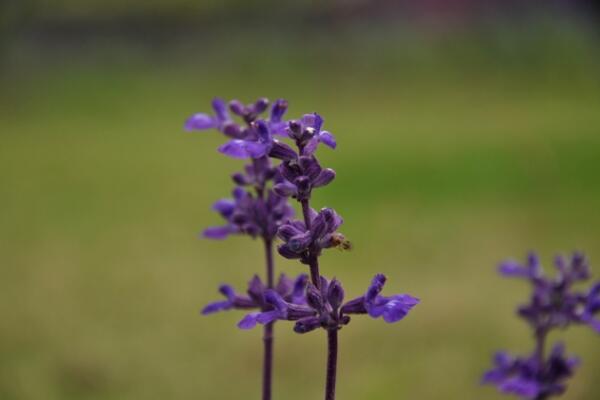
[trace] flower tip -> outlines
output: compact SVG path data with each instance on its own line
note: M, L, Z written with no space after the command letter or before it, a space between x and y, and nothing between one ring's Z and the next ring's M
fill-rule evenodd
M259 313L251 313L247 315L246 315L237 325L239 329L246 330L247 330L251 329L255 327L257 323L257 318L256 318Z
M184 124L184 130L189 132L195 130L206 130L215 127L215 123L213 119L210 115L203 113L196 113L187 119Z
M231 232L229 228L225 226L221 227L210 227L206 229L202 232L200 236L203 238L215 240L222 240L226 238Z

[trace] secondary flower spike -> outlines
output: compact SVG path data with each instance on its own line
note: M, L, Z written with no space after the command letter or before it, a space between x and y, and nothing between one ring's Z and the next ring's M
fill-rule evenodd
M515 395L528 400L543 400L563 394L567 388L566 380L572 376L579 362L577 358L565 356L565 346L561 343L555 344L549 355L545 355L545 344L548 333L555 329L563 329L573 324L588 325L600 334L600 282L595 283L589 290L577 290L574 285L589 280L591 273L588 262L582 253L574 252L569 260L561 256L555 258L556 273L554 277L546 276L537 255L530 253L525 264L514 261L506 261L500 264L499 271L504 277L515 277L527 280L533 289L528 303L518 307L517 314L528 322L532 329L535 342L535 350L526 357L513 357L504 352L498 352L494 359L494 368L484 374L482 383L495 385L502 393Z
M573 285L589 280L591 276L590 268L586 259L582 253L574 252L569 261L562 256L555 257L556 273L554 277L545 276L538 257L533 253L528 256L527 263L523 265L514 261L506 261L499 266L500 273L507 277L516 277L526 279L531 284L532 292L528 303L518 306L518 315L528 321L534 329L543 329L564 328L571 324L586 324L600 334L600 320L598 316L600 312L600 281L596 282L588 291L577 290Z
M482 380L484 383L496 385L502 393L515 395L525 399L543 399L564 393L566 389L565 381L572 376L579 362L577 358L565 356L563 343L557 343L552 350L550 356L545 360L540 360L537 354L532 354L527 357L513 357L504 352L498 352L494 359L494 368L486 372Z

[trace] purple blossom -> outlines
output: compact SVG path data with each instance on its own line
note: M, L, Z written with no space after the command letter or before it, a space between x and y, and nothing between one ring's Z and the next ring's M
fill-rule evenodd
M254 327L256 323L265 324L277 319L284 320L296 321L294 329L297 333L306 333L319 328L330 330L339 329L350 322L349 314L368 314L374 318L383 317L386 322L391 323L396 322L404 318L420 300L406 294L384 297L379 294L385 282L385 276L378 274L374 278L365 295L343 304L345 294L341 283L335 279L329 281L322 276L319 289L310 283L306 286L305 304L294 304L287 301L274 291L267 292L265 296L266 302L272 305L272 310L248 314L239 324L249 328Z
M233 139L219 147L219 151L228 156L235 158L249 158L256 159L268 156L275 158L286 160L295 158L296 154L291 147L284 143L280 142L274 138L269 125L265 120L259 120L251 123L249 127L245 129L240 139Z
M281 183L276 184L274 189L280 196L289 196L297 199L300 201L309 199L314 188L322 187L327 185L334 179L336 175L334 170L329 168L322 168L316 158L312 156L301 156L296 159L285 160L279 167L280 174L285 180Z
M336 231L343 222L342 218L332 208L324 208L318 213L311 209L309 218L311 219L310 229L307 229L304 221L294 220L284 224L279 227L277 235L285 242L277 248L279 252L283 257L290 259L299 259L306 264L310 263L311 258L319 255L322 249L336 247L345 241L344 236Z
M253 103L246 105L236 99L229 102L229 110L243 121L243 125L235 122L229 115L225 101L219 98L215 98L212 103L215 114L196 113L187 119L184 126L186 130L202 130L215 129L233 139L218 148L221 153L234 158L249 158L258 159L268 155L275 158L284 159L290 159L296 157L295 153L289 146L274 139L272 135L281 135L285 137L288 124L283 118L288 106L287 100L279 99L271 107L269 119L263 120L258 117L268 109L269 101L265 98L260 98Z
M203 113L197 113L188 118L185 122L184 127L187 131L198 130L218 129L216 130L223 131L228 123L232 122L227 111L227 107L225 101L219 98L213 98L212 105L214 111L214 115Z
M386 322L391 323L399 321L405 317L415 305L416 306L421 300L407 294L392 295L388 297L380 295L386 281L386 277L382 274L377 274L373 279L365 295L350 301L342 307L342 312L348 314L362 314L367 313L373 318L383 317Z
M484 374L483 383L495 384L501 392L519 396L524 399L543 400L563 393L566 389L565 380L571 376L578 362L575 358L564 357L564 345L558 344L554 346L549 356L545 358L544 347L548 333L554 329L567 327L573 324L587 324L600 333L600 320L596 317L600 310L600 281L587 291L575 290L574 285L590 279L591 275L589 266L586 259L582 253L574 252L569 260L561 256L555 258L556 273L554 277L546 276L538 258L534 253L529 254L526 264L513 261L503 262L499 267L500 274L509 277L516 277L528 280L532 287L532 293L528 302L518 308L518 315L526 320L531 325L535 339L535 350L529 357L512 357L503 352L497 353L494 361L495 367Z
M220 199L213 205L213 209L219 213L226 221L226 225L208 228L202 233L205 237L213 239L224 239L231 234L241 233L249 235L253 237L261 236L270 240L274 238L280 225L285 221L292 217L294 213L293 208L287 203L286 199L279 196L272 191L268 190L265 198L258 197L238 186L233 192L233 199Z
M508 277L517 277L527 279L533 288L529 303L520 306L517 313L529 322L534 328L547 330L557 327L565 327L571 324L587 324L600 333L600 321L595 317L600 311L600 282L598 282L587 292L578 291L572 285L588 280L591 276L589 266L583 254L575 252L568 261L562 256L555 257L555 265L557 272L554 277L545 276L537 255L529 254L527 263L523 265L515 261L509 261L502 263L499 267L500 273Z
M549 397L562 394L566 389L565 380L573 375L574 370L579 362L577 358L564 356L564 344L558 342L552 350L548 358L541 360L537 353L525 358L511 356L504 352L498 352L494 359L494 368L486 372L482 379L482 383L495 385L501 392L518 396L524 399L545 399Z
M259 277L255 275L248 284L248 288L245 295L237 294L231 286L226 284L219 287L219 292L225 296L225 300L217 301L210 303L202 309L202 314L206 315L221 311L233 309L240 309L244 310L257 308L263 310L268 310L272 307L265 300L265 293L270 290L263 283ZM277 284L272 291L286 301L295 304L302 304L305 302L304 293L308 278L306 274L301 274L294 280L289 279L285 274L281 274Z
M306 114L299 120L290 121L289 125L286 131L288 136L295 140L303 155L312 155L316 150L319 143L322 143L331 148L335 149L337 145L335 138L330 132L322 130L324 120L318 113L313 113L311 114Z

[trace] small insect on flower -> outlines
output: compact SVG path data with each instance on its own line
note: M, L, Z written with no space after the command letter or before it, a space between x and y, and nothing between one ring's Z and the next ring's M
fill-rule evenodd
M353 250L353 244L347 239L346 239L344 235L338 232L336 232L332 234L331 239L332 247L334 247L341 251L349 251Z

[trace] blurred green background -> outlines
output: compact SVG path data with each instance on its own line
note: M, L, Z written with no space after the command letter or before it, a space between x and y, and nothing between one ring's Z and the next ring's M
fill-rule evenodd
M224 138L215 133L183 133L182 122L191 113L208 110L213 95L250 101L260 96L289 98L291 117L318 110L339 142L338 150L321 149L322 163L338 171L336 182L315 194L314 207L333 206L346 218L342 231L355 244L352 253L328 252L322 260L322 271L345 282L348 297L362 294L374 272L384 272L389 278L387 293L404 292L419 296L423 301L405 321L394 325L359 317L340 334L339 399L501 399L494 389L478 383L496 348L527 353L532 345L527 326L513 316L514 307L528 295L525 283L503 280L494 273L497 262L508 257L523 258L529 249L539 250L547 266L556 252L584 249L600 278L600 94L598 34L593 11L586 4L540 8L537 2L445 2L426 1L419 8L407 2L279 2L103 1L10 1L0 4L0 277L0 400L111 399L259 399L261 350L260 331L239 331L234 325L243 315L235 312L200 318L198 309L219 297L215 287L226 281L242 289L253 272L263 271L260 243L239 236L221 243L198 239L201 229L221 222L209 206L232 189L227 176L242 165L214 151ZM275 399L320 399L324 382L325 341L321 331L299 337L284 323L277 325ZM600 366L599 336L582 326L552 337L567 340L569 350L584 359L564 399L594 400L600 393L595 384ZM304 271L300 265L277 258L277 268L291 275Z

